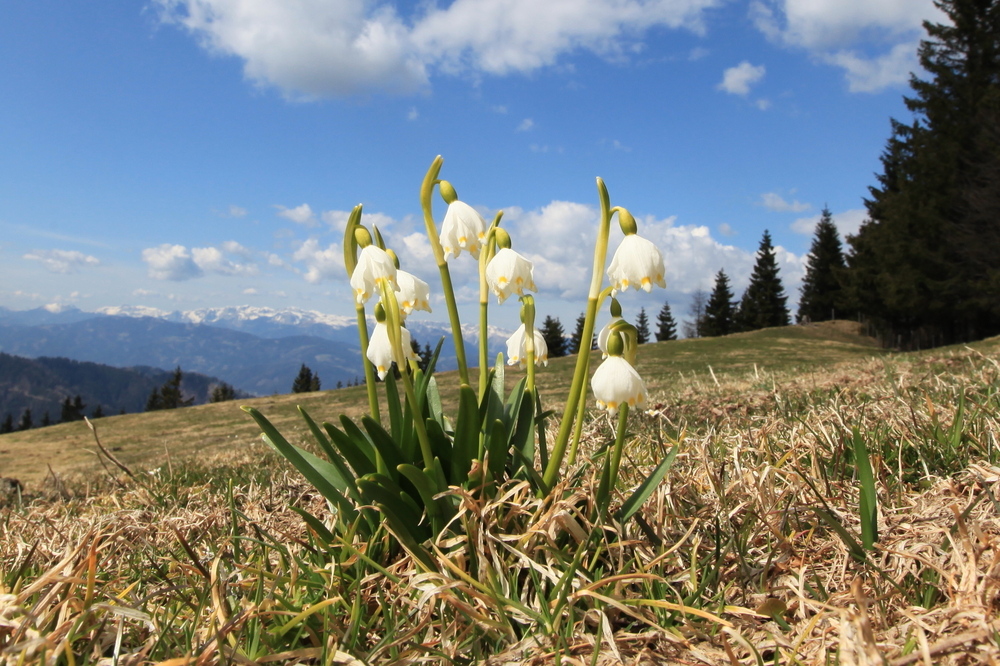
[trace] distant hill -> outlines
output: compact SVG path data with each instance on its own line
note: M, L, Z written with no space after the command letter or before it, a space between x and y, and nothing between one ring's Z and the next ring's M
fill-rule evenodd
M46 412L53 423L59 422L62 403L67 397L74 398L79 395L85 405L84 414L90 416L99 405L105 415L144 411L147 399L153 390L160 387L172 376L172 372L150 367L116 368L96 363L46 357L29 359L0 352L0 420L11 414L15 424L27 408L31 408L34 426L40 425ZM194 404L203 404L209 401L212 389L221 382L217 378L185 371L182 381L182 391L185 397L194 399Z
M322 388L335 388L339 382L346 386L364 375L355 319L290 308L280 310L243 306L168 313L148 308L129 307L106 308L101 313L88 313L72 308L14 311L0 308L0 351L27 357L63 357L121 367L148 366L169 370L179 366L184 370L214 376L254 395L286 394L303 363L321 378ZM442 371L456 367L449 329L446 323L413 321L407 325L420 345L435 345L441 336L447 337L438 366ZM504 349L507 332L495 329L490 335L491 358ZM467 354L474 359L476 339L474 328L466 330Z

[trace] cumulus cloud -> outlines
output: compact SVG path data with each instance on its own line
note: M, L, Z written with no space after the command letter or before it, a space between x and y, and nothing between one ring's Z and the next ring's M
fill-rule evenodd
M608 58L624 57L623 41L634 45L646 30L657 27L704 32L704 10L721 5L724 0L586 0L540 3L535 0L456 0L442 7L435 3L419 3L409 16L400 14L411 3L374 3L363 0L299 0L290 3L267 0L153 0L163 20L189 32L211 53L241 58L245 77L257 84L275 86L293 96L338 96L370 92L411 93L427 86L431 72L505 75L555 65L563 54L584 49Z
M304 263L306 267L304 277L307 282L315 284L327 279L346 279L346 275L343 256L343 251L340 245L336 243L332 243L325 248L321 247L317 239L308 239L302 243L292 256L294 261Z
M777 43L806 50L819 60L843 68L851 92L873 92L906 82L910 72L915 70L918 64L915 55L916 43L923 34L922 24L924 20L941 21L944 17L931 0L844 0L817 2L813 0L754 0L751 4L751 16L757 28L771 40Z
M809 209L811 205L807 203L803 203L796 200L789 202L777 193L769 192L761 195L761 200L760 204L769 210L775 212L803 212Z
M841 237L856 234L862 224L868 217L867 209L852 209L831 215ZM821 217L821 213L813 216L800 218L794 221L789 227L794 231L801 234L813 234Z
M723 80L718 84L717 88L728 93L744 96L749 94L751 86L763 79L766 69L764 65L753 66L747 61L743 61L739 65L724 70Z
M534 125L534 121L530 118L524 118L521 122L516 129L517 132L524 132L533 129Z
M96 258L77 251L56 250L39 250L23 255L24 259L40 262L49 271L53 273L65 274L76 273L82 268L97 266L101 262Z
M241 263L227 258L224 251L214 247L190 248L176 244L163 244L156 247L144 249L142 253L142 260L147 264L149 277L160 280L181 281L200 277L208 273L223 275L256 275L259 269L253 262ZM233 240L223 244L225 252L231 252L247 256L251 253Z
M308 227L313 227L317 224L314 213L308 204L304 203L291 209L281 205L275 205L279 216L301 225Z

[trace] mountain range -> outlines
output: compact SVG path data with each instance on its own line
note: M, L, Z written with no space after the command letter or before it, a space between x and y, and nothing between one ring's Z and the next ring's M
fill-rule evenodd
M213 376L255 396L288 392L303 363L321 378L322 389L359 380L363 375L356 319L294 308L279 309L244 306L169 312L136 306L104 308L96 312L84 312L74 307L50 307L21 311L0 308L0 352L29 358L59 357L120 367L147 366L168 370L181 367L184 371ZM433 347L442 336L446 339L437 368L444 370L456 368L450 329L444 322L409 321L406 326L419 344ZM488 339L491 358L502 350L509 332L491 328ZM469 326L463 331L469 357L475 358L479 329Z

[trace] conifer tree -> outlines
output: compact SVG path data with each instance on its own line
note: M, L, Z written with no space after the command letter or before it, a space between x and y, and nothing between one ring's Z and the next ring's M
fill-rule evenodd
M730 287L729 278L721 268L716 277L714 288L705 307L702 336L710 337L727 335L734 332L734 323L735 309L733 301L734 297Z
M829 209L824 207L821 218L816 227L813 241L806 262L806 270L802 286L797 318L799 322L806 321L818 322L837 318L843 299L840 281L846 266L840 237Z
M52 423L50 415L47 410L43 415L42 421L41 422L41 426L45 427L51 425Z
M14 427L13 418L12 414L7 413L5 417L1 423L0 421L0 434L4 434L9 433L14 431Z
M170 378L158 389L154 389L147 401L146 411L152 411L177 408L189 406L194 403L194 398L183 399L182 387L183 374L179 365L173 372Z
M765 230L757 253L756 262L751 275L750 282L741 300L736 318L737 330L755 330L768 327L783 326L790 324L790 315L786 304L787 300L780 277L774 250L769 232Z
M571 337L568 348L568 353L573 354L578 354L580 351L581 342L584 330L585 322L585 313L581 313L577 319L574 332ZM596 345L596 334L592 339L590 348L593 349Z
M669 303L665 302L657 317L657 330L655 335L658 342L677 339L677 326L670 309Z
M31 410L30 408L26 408L22 415L17 428L20 431L24 431L32 429L34 425Z
M648 317L645 312L645 308L641 308L636 320L637 344L644 344L649 342L651 334L650 334Z
M211 403L230 401L235 399L235 388L226 382L221 382L214 386L209 399Z
M61 406L60 422L63 423L81 420L84 418L84 410L86 406L83 402L80 395L76 395L74 398L66 397Z
M298 374L294 380L291 391L293 393L302 393L314 391L314 378L313 373L310 368L303 363Z
M881 330L884 341L912 348L975 339L1000 333L1000 229L997 224L1000 207L1000 4L996 0L939 0L935 3L948 19L941 23L925 22L926 37L917 51L926 79L911 77L912 96L904 99L915 118L910 124L892 120L892 133L881 158L883 170L865 202L869 217L855 236L848 238L848 292L858 310Z
M564 356L568 353L564 330L559 319L550 316L546 316L541 327L540 332L547 345L549 358L554 358Z

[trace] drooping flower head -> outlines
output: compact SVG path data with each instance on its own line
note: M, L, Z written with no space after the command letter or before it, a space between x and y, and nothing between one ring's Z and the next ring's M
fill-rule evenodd
M533 263L510 248L510 238L506 231L498 228L495 233L500 248L486 267L486 279L490 288L502 304L511 294L524 295L524 290L538 291L533 281Z
M387 326L384 320L384 311L379 307L376 312L376 324L369 340L366 356L375 367L380 380L385 378L394 361L399 368L404 368L407 360L417 360L412 348L411 335L406 328L400 327L400 332L402 356L395 354ZM378 321L380 313L383 321Z
M448 206L440 230L440 243L444 251L445 259L458 256L462 250L467 250L474 258L478 258L480 248L485 235L486 225L484 220L475 209L458 199L454 189L447 181L440 181L440 191Z
M643 380L630 363L621 356L624 344L619 333L614 333L608 337L608 356L596 370L591 381L592 389L599 407L613 413L618 411L624 403L632 407L645 405L647 397L647 391Z
M513 365L517 364L519 368L525 368L527 363L526 336L525 326L523 322L506 343L507 347L508 365ZM547 366L548 348L543 336L539 330L533 328L533 350L536 366L540 364Z
M650 292L653 284L666 287L664 278L665 270L663 257L657 246L650 241L637 235L634 218L625 209L619 209L619 222L625 236L616 251L607 272L612 288L612 294L627 290L630 286L636 290L641 289Z
M411 314L413 310L422 310L432 312L429 302L430 289L428 283L406 271L397 270L396 279L398 286L397 298L401 312L405 315Z
M391 256L384 250L373 244L370 233L365 228L359 228L356 232L358 242L362 247L357 260L357 264L350 279L357 303L363 305L378 289L378 283L387 279L393 286L394 290L398 289L396 281L397 277L397 268Z

